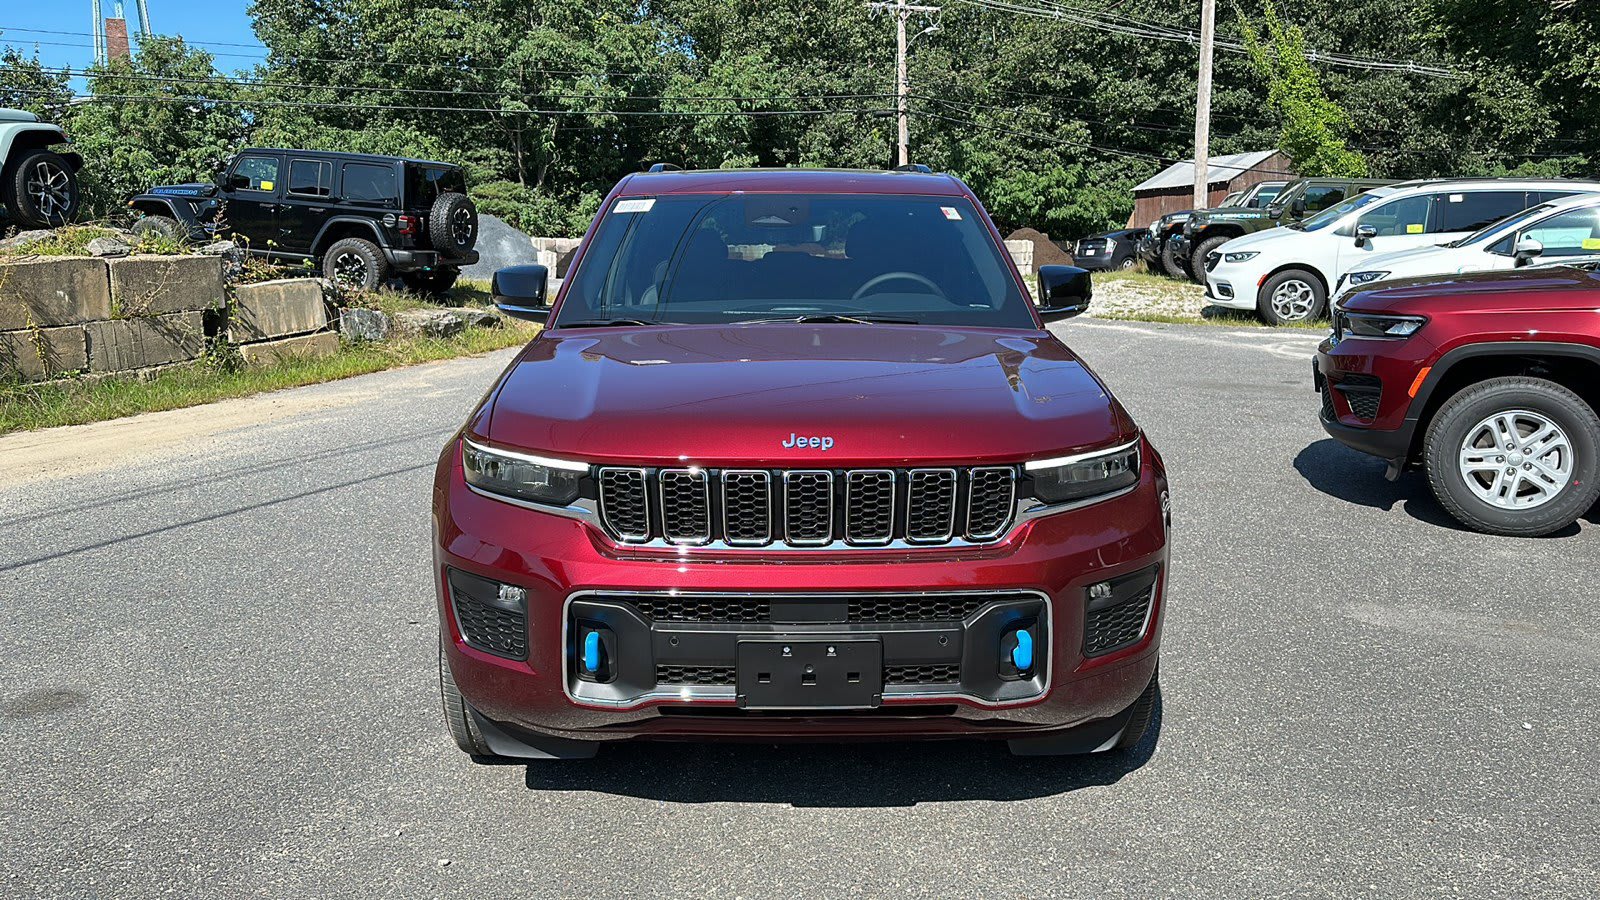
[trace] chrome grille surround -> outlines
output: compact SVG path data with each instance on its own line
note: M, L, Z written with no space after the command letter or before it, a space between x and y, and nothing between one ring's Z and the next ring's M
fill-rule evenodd
M753 469L597 467L594 482L596 495L564 511L582 517L582 505L598 510L597 523L613 540L632 546L720 549L849 549L983 546L1002 540L1020 520L1032 517L1040 501L1019 497L1018 466L979 466L970 468Z
M642 468L600 468L597 475L600 500L599 505L600 518L607 531L619 540L630 543L643 543L651 539L650 504L647 471Z
M694 546L710 543L712 535L709 488L709 480L704 469L662 469L657 474L662 522L662 535L669 543Z

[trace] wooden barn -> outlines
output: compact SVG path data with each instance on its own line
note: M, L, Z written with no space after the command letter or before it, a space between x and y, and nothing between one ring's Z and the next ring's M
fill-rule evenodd
M1218 206L1230 193L1245 190L1263 181L1276 180L1293 181L1296 176L1292 174L1292 161L1279 150L1269 150L1212 157L1208 165L1208 207ZM1194 160L1186 160L1172 165L1134 188L1135 206L1127 227L1145 227L1164 214L1193 208Z

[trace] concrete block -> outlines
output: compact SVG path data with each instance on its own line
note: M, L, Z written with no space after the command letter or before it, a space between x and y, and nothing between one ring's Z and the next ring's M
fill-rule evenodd
M338 335L330 331L240 346L239 351L246 362L253 365L266 365L294 358L327 356L337 352L339 345Z
M1004 243L1014 262L1017 267L1025 277L1031 274L1034 266L1035 246L1030 240L1006 240Z
M79 325L31 330L0 332L0 380L38 381L85 369L87 365L84 329Z
M81 257L40 257L0 263L0 331L76 324L111 317L111 307L106 260Z
M90 323L83 329L86 333L89 368L91 372L112 372L143 368L194 359L204 350L203 314L196 311L153 317L122 319Z
M229 337L237 344L321 330L327 328L328 320L322 286L315 279L283 279L235 287L235 301L229 323Z
M221 308L224 302L222 259L214 256L173 256L140 255L108 260L112 301L121 316L138 317L170 313Z

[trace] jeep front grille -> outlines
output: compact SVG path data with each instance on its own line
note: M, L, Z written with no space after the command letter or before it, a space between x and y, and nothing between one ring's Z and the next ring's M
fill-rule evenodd
M790 547L924 545L991 542L1004 536L1015 518L1017 472L1013 466L985 466L972 468L858 469L847 470L803 469L599 468L596 479L601 523L609 535L622 543L697 546L721 544L731 547L785 546Z

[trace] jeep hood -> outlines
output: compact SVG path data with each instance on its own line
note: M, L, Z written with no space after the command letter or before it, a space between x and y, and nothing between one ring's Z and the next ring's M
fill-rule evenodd
M535 339L507 371L468 429L496 445L588 461L768 466L1003 462L1070 453L1132 440L1137 434L1131 420L1086 365L1056 340L1036 333L918 326L772 324L768 325L579 329ZM795 436L833 438L830 450L781 446Z
M168 185L153 187L144 193L151 195L199 198L205 198L214 195L217 191L216 185L209 183L183 183L185 184Z
M1428 313L1434 310L1458 313L1480 307L1486 310L1524 309L1539 310L1600 308L1600 273L1569 267L1554 266L1546 268L1527 268L1504 271L1422 276L1380 282L1372 289L1357 293L1341 302L1342 308L1366 312Z

